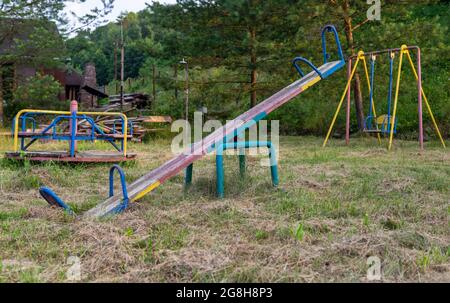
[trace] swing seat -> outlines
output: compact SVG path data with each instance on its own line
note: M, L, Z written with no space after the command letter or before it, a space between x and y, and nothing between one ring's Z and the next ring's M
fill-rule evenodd
M364 129L363 132L366 133L372 133L376 134L381 133L383 132L381 130L373 129Z
M382 133L386 133L389 134L390 132L392 120L393 117L388 115L382 115L378 117L377 118L377 124ZM393 133L396 134L397 132L396 127L397 129L397 117L394 122L394 126Z
M392 120L392 116L386 115L382 115L378 117L370 116L368 116L365 121L365 124L363 132L366 133L373 133L377 134L381 133L388 134L390 133L391 122ZM397 133L396 129L397 125L397 118L394 124L394 129L393 131L395 135ZM376 122L376 126L374 122L374 120Z
M365 120L363 132L366 133L381 133L381 131L374 123L375 117L371 115L368 115Z

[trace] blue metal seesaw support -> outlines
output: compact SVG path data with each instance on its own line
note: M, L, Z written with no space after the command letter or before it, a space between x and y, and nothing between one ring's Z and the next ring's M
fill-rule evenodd
M245 161L245 154L242 149L265 147L269 148L270 167L271 171L272 183L274 187L278 187L279 183L277 162L276 151L275 146L271 142L265 141L252 141L242 142L231 142L222 144L217 147L216 160L216 182L217 194L218 198L224 198L224 173L223 156L223 152L228 149L240 149L239 158L239 163L240 173L241 177L244 177L246 168ZM186 168L185 177L185 184L187 188L192 182L193 164L191 164Z
M107 215L112 215L121 213L128 208L129 200L125 174L121 167L119 165L115 165L111 167L109 175L109 197L114 197L114 174L116 171L119 173L121 184L122 189L123 197L122 203L108 213ZM42 197L52 206L63 208L68 214L72 215L76 215L69 205L66 203L59 197L49 188L45 187L41 187L39 191Z

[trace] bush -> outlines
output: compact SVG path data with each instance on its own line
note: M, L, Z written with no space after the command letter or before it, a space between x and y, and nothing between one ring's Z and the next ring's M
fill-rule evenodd
M40 109L52 109L56 110L60 109L67 108L67 104L65 102L61 102L58 98L62 88L58 81L55 80L53 76L47 75L42 75L38 73L34 76L29 78L18 86L14 92L13 97L13 101L7 104L5 111L7 117L12 118L19 110L27 108Z

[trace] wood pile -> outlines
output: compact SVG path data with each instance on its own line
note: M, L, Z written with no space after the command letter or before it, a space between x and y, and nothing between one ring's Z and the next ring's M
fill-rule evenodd
M141 93L132 93L130 94L124 94L124 107L127 108L134 108L141 109L148 108L150 104L150 99L149 95ZM119 95L112 95L110 96L109 97L109 104L108 104L104 106L100 107L103 111L107 111L108 108L116 108L121 107L121 96Z
M156 129L148 128L143 124L152 123L171 123L173 119L169 116L144 116L140 117L128 117L129 124L131 122L133 126L133 141L141 142L143 138L147 132L154 132L162 129ZM122 123L120 119L112 119L108 120L104 120L98 123L102 127L104 127L104 132L111 132L115 129L117 131L122 132ZM130 133L130 130L127 131Z

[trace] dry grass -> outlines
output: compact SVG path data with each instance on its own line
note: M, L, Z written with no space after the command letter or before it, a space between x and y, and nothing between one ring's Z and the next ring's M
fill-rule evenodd
M248 159L248 176L240 181L236 157L226 158L226 199L215 199L214 157L209 157L195 164L193 185L188 191L184 191L182 174L172 179L123 214L111 219L93 222L74 219L48 207L36 191L41 184L51 187L80 213L106 198L108 190L107 179L108 165L76 166L48 164L38 165L12 163L3 159L0 164L0 281L51 282L65 281L69 255L81 258L83 281L171 282L182 281L232 281L247 282L270 281L277 282L366 281L367 261L368 256L378 256L382 261L383 281L450 281L449 242L450 152L440 149L436 142L427 144L425 152L419 154L415 142L397 142L395 151L388 153L369 139L355 139L350 148L337 141L325 149L320 148L320 139L304 137L285 137L281 139L280 189L271 188L268 168L259 166L259 156ZM155 140L144 145L132 144L130 149L139 153L139 162L124 166L129 182L171 158L169 140ZM0 137L0 152L10 149L8 138Z

